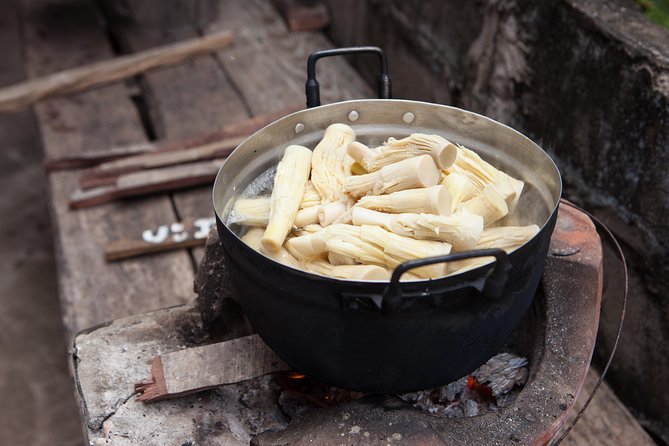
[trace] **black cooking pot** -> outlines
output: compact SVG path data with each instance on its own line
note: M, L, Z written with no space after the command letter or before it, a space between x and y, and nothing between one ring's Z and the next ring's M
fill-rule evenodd
M491 119L457 108L422 102L389 99L390 85L384 56L377 47L358 47L314 53L309 57L307 91L309 109L291 114L265 127L248 138L230 155L218 174L213 188L213 199L219 235L224 248L232 284L237 291L239 303L256 331L285 362L316 380L340 387L367 392L405 392L441 385L469 373L499 351L530 305L541 277L561 193L561 178L555 164L541 148L520 133ZM407 262L394 270L390 283L333 279L294 269L269 259L240 240L240 227L226 223L233 203L240 196L269 193L273 171L288 144L298 144L313 148L322 137L327 126L336 122L346 123L354 129L358 140L373 146L392 136L400 138L416 132L435 133L476 151L488 162L526 183L514 217L519 225L538 224L541 228L538 234L521 247L508 255L499 249L475 251ZM318 106L318 84L315 79L315 62L322 56L358 52L373 52L381 57L383 70L379 90L381 99L356 100ZM399 282L402 273L420 265L482 256L494 257L494 262L467 272L439 279Z

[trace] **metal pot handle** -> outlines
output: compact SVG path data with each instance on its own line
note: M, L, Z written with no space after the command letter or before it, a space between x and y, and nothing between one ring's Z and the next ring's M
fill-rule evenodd
M391 81L388 72L388 65L386 56L381 48L373 46L358 46L356 47L350 47L315 51L309 55L307 63L307 81L305 86L307 103L306 101L307 108L317 107L321 105L319 84L316 78L316 62L321 58L326 57L357 54L375 54L379 57L380 63L380 72L378 84L378 97L381 99L391 99Z
M485 297L493 299L499 298L502 294L507 281L508 261L506 252L500 249L495 248L491 249L484 249L408 261L403 263L396 267L392 274L390 281L382 296L381 306L384 311L391 312L395 310L400 306L404 296L401 290L400 278L406 272L412 269L433 264L470 259L481 257L495 257L494 267L484 278L483 284L480 290ZM476 286L474 282L470 284L461 284L456 288L461 288L468 285Z

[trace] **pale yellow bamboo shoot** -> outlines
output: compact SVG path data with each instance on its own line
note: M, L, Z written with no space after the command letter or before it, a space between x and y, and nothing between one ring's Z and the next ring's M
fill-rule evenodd
M273 251L267 250L262 244L262 240L264 232L264 229L260 228L252 228L241 238L247 245L273 260L290 267L298 269L301 269L301 265L286 249L280 248L279 250Z
M313 224L318 224L319 219L318 218L319 206L306 207L308 208L301 209L297 212L296 217L294 221L294 226L300 228Z
M409 189L430 187L436 185L440 177L440 173L431 157L425 155L410 158L388 165L377 171L363 175L351 176L347 180L343 190L353 197L360 197L364 195L377 195Z
M432 214L417 214L413 213L395 214L387 214L363 208L353 207L352 222L356 225L376 225L396 234L422 240L432 240L446 242L452 245L454 250L461 251L473 249L476 245L483 230L484 221L482 217L474 214L466 213L458 213L447 216L440 216Z
M357 141L354 141L348 146L347 151L348 155L358 163L365 171L369 172L377 156L376 152L365 145Z
M425 188L411 189L395 192L385 195L372 195L361 197L355 206L390 213L429 213L439 215L449 215L451 212L451 197L446 187L439 185Z
M303 197L305 186L309 176L311 165L312 151L305 147L296 145L286 147L283 158L277 167L271 199L269 222L262 240L263 247L271 251L278 251L292 227Z
M367 170L371 172L378 170L384 167L411 157L426 155L431 156L436 165L440 169L445 169L452 165L456 158L458 153L458 149L455 145L438 135L432 135L416 133L401 139L389 138L380 149L378 154Z
M322 140L318 143L313 152L311 180L321 199L322 204L337 201L343 193L342 189L347 178L351 176L350 167L354 160L347 154L347 148L355 139L355 133L350 126L343 124L332 124L326 129Z
M237 199L229 216L228 223L232 223L249 226L260 227L266 227L269 221L270 205L271 201L270 197L260 197L256 198Z
M502 198L494 187L486 187L481 193L472 199L465 202L460 205L466 211L483 217L486 227L490 225L508 214L508 207L503 197Z

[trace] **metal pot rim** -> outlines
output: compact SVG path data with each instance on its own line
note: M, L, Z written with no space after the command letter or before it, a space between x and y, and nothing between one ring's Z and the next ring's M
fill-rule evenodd
M343 122L354 127L362 127L368 119L367 114L369 107L381 106L386 110L391 109L395 111L393 125L414 128L416 132L426 130L436 133L440 133L435 127L427 128L420 125L418 111L422 113L423 109L446 112L459 118L465 127L472 125L489 127L524 142L538 154L542 154L547 167L555 177L557 187L553 190L548 215L540 225L540 234L557 210L562 192L562 182L560 173L555 163L543 149L526 136L509 126L477 113L446 105L406 99L353 99L324 105L293 112L267 125L244 140L228 157L216 176L212 195L213 205L217 219L223 223L226 229L243 244L240 238L225 223L223 216L224 201L219 196L222 189L222 179L231 164L245 165L236 158L248 156L249 148L277 129L282 129L284 140L275 144L276 147L284 147L289 143L300 143L293 141L306 131L323 131L327 125L319 129L314 129L309 117L324 115L329 123ZM257 255L278 265L291 273L298 272L301 276L338 283L389 283L385 281L360 281L327 277L282 265L259 252L254 251ZM413 284L424 284L454 277L446 276L441 278L407 282ZM479 271L489 266L485 265L457 275L467 274L472 271ZM516 250L520 250L536 238L538 234ZM285 139L289 132L293 137ZM382 126L388 123L383 120Z

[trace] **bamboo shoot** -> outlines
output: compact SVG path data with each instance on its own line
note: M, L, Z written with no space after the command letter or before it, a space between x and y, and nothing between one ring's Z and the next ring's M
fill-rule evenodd
M484 221L482 217L474 214L466 213L458 213L448 216L441 216L430 214L417 214L413 213L395 214L387 214L354 206L352 216L353 225L377 225L393 233L422 240L432 240L450 243L456 251L472 250L477 244L483 230Z
M436 165L440 169L444 169L450 167L456 159L458 153L458 149L455 145L438 135L432 135L416 133L401 139L389 138L380 149L378 154L367 170L372 172L394 163L416 156L427 155L431 156Z
M249 226L260 227L266 227L269 221L270 203L272 198L268 197L260 197L256 198L237 199L229 216L228 223L232 223Z
M429 213L439 215L449 215L451 212L451 197L446 187L439 185L431 187L405 190L392 193L385 195L376 195L364 196L356 203L355 207L360 207L388 213Z
M331 124L325 131L323 138L315 148L313 152L311 180L320 197L323 204L339 200L343 192L342 188L347 178L351 176L350 168L353 160L347 153L347 148L355 138L355 133L352 128L344 124Z
M379 170L368 174L348 177L343 190L354 197L360 197L364 195L378 195L408 189L430 187L436 185L440 177L440 173L431 157L423 154L423 156L414 157L388 165Z
M291 230L304 194L305 186L309 176L311 165L312 151L305 147L296 145L291 145L286 148L284 155L277 168L271 199L269 222L262 240L263 247L271 251L279 251L287 235Z

